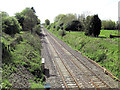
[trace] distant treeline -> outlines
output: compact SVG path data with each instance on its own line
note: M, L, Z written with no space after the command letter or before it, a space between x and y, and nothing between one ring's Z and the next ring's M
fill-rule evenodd
M117 22L116 22L109 20L100 20L100 19L97 14L95 15L88 15L86 18L85 15L79 15L79 16L75 14L59 14L59 15L55 17L54 21L55 22L50 24L50 22L47 18L45 21L45 27L46 25L47 29L58 30L56 31L60 30L65 31L63 30L68 31L84 31L85 33L85 35L98 37L99 33L100 35L100 31L101 29L108 30L118 30L119 27L120 29L120 24Z
M102 23L102 29L107 30L116 30L120 29L120 24L117 22L110 20L103 20Z

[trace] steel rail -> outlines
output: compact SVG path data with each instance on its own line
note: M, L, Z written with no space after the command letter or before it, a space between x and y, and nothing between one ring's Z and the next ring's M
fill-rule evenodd
M53 48L60 58L60 59L68 72L69 72L70 75L73 79L76 85L76 87L77 85L80 90L81 90L79 85L69 70L66 66L61 57L57 51L53 46L51 42L49 42ZM66 88L67 90L68 87L66 83L63 75L58 65L54 59L53 59L60 74L60 76L61 76L63 81Z
M70 75L73 79L76 85L76 87L77 85L80 90L81 88L78 83L77 81L72 74L63 61L59 53L58 52L55 48L56 47L53 47L55 51L58 55L60 58L60 59L68 72L69 72ZM53 46L54 46L51 42L49 43ZM64 76L63 75L63 77L64 77Z
M59 67L54 59L54 57L53 60L54 61L56 66L59 73L62 78L62 80L66 88L68 88L65 82L65 80L63 76L61 71L60 71ZM52 54L52 58L53 56ZM43 32L44 32L44 31L43 30ZM46 39L47 41L47 38Z
M82 63L80 64L82 64L90 71L98 78L101 82L109 88L111 88L111 86L106 83L100 78L99 77L96 73L95 73L87 66L82 62L73 54L69 51L61 44L59 46L61 45L62 46L70 53L79 61ZM51 35L47 32L51 37L54 41L58 43L53 37L52 35ZM91 82L96 88L100 88L92 82ZM90 79L90 81L91 81L91 80Z
M72 59L68 59L70 60L82 71L83 71ZM92 80L88 80L97 88L100 88L96 85L95 84ZM66 53L62 48L61 50L65 53ZM55 38L54 41L56 41ZM87 75L86 75L87 77L89 76ZM50 33L49 35L51 36ZM59 46L60 48L60 45ZM63 61L63 63L64 63L64 62Z

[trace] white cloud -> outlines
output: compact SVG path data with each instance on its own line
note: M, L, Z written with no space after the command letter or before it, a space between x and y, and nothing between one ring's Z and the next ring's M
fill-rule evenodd
M0 4L0 10L8 12L9 15L13 15L17 12L21 12L24 8L28 7L32 7L33 6L35 8L36 12L37 16L38 15L42 22L44 22L44 20L48 18L49 19L53 22L54 17L59 14L63 13L64 14L69 13L73 13L80 14L84 11L89 11L93 14L98 14L101 19L111 19L116 21L118 17L118 1L120 0L2 0Z

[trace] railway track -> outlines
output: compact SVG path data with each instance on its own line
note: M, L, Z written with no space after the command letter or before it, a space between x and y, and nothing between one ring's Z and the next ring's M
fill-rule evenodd
M63 87L68 88L80 88L80 87L77 82L73 75L72 75L70 71L65 64L60 56L60 55L52 45L47 38L46 39L50 46L52 51L53 51L53 52L55 56L52 57L58 57L54 59L53 59L57 69L59 73L62 78L62 81L64 85ZM58 58L59 57L61 58Z
M56 61L54 58L54 61L61 76L63 81L66 88L93 88L112 88L109 84L102 80L97 74L93 72L91 68L90 68L77 57L65 48L62 44L58 43L58 42L49 32L45 31L45 34L46 32L48 38L47 39L47 40L50 44L50 46L52 50L52 52L53 50L55 54L56 52L56 58L57 56Z

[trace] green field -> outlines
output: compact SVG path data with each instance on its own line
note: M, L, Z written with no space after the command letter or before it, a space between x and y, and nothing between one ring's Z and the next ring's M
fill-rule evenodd
M2 77L2 84L3 88L8 88L8 89L13 87L12 83L17 83L17 81L14 81L14 78L18 78L18 80L25 79L23 78L13 77L10 75L16 75L18 71L20 74L16 76L23 75L28 76L29 74L29 78L27 80L26 78L27 82L31 82L30 87L33 88L39 88L43 87L42 83L44 76L41 70L41 55L40 57L41 49L41 45L39 36L36 34L32 34L29 32L20 32L19 34L15 34L15 36L13 37L9 36L11 35L5 34L3 31L2 38L2 46L4 50L3 54L2 65L3 70ZM25 73L25 75L18 67L18 66L25 67L25 70L22 71L24 71L26 70L32 74L30 76L29 73ZM18 85L20 84L19 82Z
M116 30L101 30L101 32L99 36L99 37L108 38L110 37L110 33L112 35L119 35L119 32ZM110 40L117 41L118 41L118 38L113 38Z
M114 73L114 75L118 77L119 75L120 77L120 61L118 59L118 51L119 53L118 46L118 38L111 38L113 39L109 38L110 33L111 34L114 35L118 35L118 31L110 30L101 30L101 32L98 38L96 37L85 36L84 33L85 32L66 32L66 35L63 37L59 36L59 31L54 30L54 31L52 30L48 30L51 32L60 39L61 39L67 44L71 47L76 50L78 50L84 55L100 64L101 66L105 67L105 68L113 73Z

